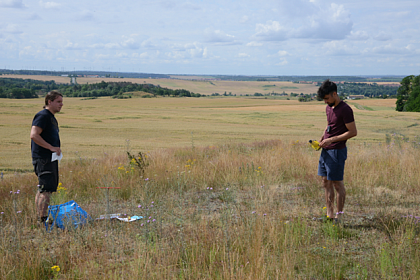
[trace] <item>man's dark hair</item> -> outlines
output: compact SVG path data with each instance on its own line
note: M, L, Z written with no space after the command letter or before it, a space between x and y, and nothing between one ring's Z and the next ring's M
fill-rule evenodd
M333 82L328 79L324 81L318 90L318 99L321 100L326 96L324 95L332 94L333 92L337 92L337 85Z
M53 91L48 92L46 96L45 97L45 104L44 109L47 105L48 107L48 101L51 100L49 101L54 101L56 98L60 96L63 97L63 96L60 92L56 90L51 90Z

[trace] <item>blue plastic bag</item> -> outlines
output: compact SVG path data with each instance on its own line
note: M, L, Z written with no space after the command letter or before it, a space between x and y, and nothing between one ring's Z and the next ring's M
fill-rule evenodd
M52 205L48 206L48 218L45 224L47 231L51 231L53 228L55 226L62 229L69 228L77 228L83 225L92 220L89 214L85 211L73 200L59 205Z

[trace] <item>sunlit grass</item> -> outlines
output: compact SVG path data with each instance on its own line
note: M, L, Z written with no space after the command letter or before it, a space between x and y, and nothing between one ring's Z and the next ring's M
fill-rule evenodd
M319 153L310 148L306 142L277 140L205 146L196 145L183 148L164 148L148 151L131 149L129 158L125 151L93 158L83 156L61 163L59 192L53 194L53 201L59 203L73 199L94 218L109 212L144 216L145 219L130 223L97 221L81 229L48 233L43 229L33 228L35 215L33 199L36 191L36 177L32 173L9 176L0 182L1 227L0 244L0 279L104 278L129 279L382 279L417 279L419 275L419 190L420 182L418 160L420 153L419 146L392 135L389 142L367 144L351 142L345 175L347 194L343 225L325 224L312 220L325 214L324 194L316 172ZM106 190L97 187L117 187L109 190L110 209L107 211ZM140 156L143 164L136 163Z

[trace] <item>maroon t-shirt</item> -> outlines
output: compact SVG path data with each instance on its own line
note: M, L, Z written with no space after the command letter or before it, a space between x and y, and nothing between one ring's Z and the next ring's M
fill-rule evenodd
M328 127L324 135L324 140L331 137L340 135L348 131L348 130L345 124L349 123L354 122L354 117L353 112L350 106L341 100L338 105L334 107L326 106L326 116L327 114ZM330 145L325 148L327 149L341 149L346 147L346 141L342 141L334 142Z

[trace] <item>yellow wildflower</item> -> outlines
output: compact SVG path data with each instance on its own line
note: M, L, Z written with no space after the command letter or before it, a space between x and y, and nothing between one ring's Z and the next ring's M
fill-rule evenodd
M56 266L51 267L52 270L56 272L59 272L60 271L60 267L56 265Z

